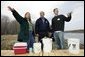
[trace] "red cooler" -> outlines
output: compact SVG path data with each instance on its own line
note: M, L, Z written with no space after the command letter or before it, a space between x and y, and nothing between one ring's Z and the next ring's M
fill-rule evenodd
M14 53L17 54L23 54L27 52L27 43L25 42L17 42L19 43L15 43L13 47Z

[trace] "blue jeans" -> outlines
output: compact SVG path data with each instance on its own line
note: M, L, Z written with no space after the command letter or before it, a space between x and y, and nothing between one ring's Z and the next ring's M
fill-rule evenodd
M33 43L35 42L34 37L31 30L30 32L29 30L29 40L27 42L27 48L29 51L29 48L33 48Z
M60 31L55 31L53 37L54 35L54 37L56 44L57 48L60 49L64 49L64 32Z

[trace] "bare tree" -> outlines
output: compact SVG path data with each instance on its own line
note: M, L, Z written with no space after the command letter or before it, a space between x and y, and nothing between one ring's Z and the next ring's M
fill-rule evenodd
M19 25L17 21L16 20L10 21L9 17L5 16L1 16L1 34L17 34L19 30Z

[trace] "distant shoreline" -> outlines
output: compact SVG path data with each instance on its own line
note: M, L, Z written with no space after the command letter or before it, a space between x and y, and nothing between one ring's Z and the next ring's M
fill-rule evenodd
M63 31L66 33L84 33L84 30L71 30L69 31Z

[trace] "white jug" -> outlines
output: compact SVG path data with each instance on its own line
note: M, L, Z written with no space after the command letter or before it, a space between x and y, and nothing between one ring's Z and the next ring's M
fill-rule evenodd
M80 39L73 38L69 38L68 41L68 46L69 48L68 49L70 53L74 54L78 54L80 50L80 46L79 48L80 43Z
M33 49L34 53L37 53L41 52L41 43L34 43L33 45Z
M52 50L52 39L48 38L44 38L42 39L43 45L43 51L46 52L51 52Z

